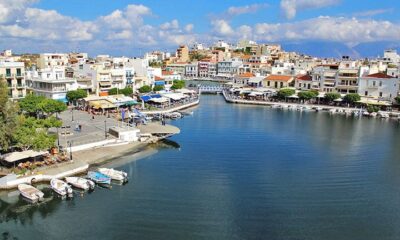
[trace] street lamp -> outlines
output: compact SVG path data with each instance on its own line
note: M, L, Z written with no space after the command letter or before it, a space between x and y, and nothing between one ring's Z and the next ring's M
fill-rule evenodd
M74 122L74 118L73 111L74 109L72 107L71 112L72 116L71 121Z
M58 149L60 147L60 143L59 134L59 127L55 128L57 129L57 143Z
M105 127L104 132L105 130L105 137L107 140L107 123L105 119L104 121Z
M68 141L67 144L68 146L69 144L70 150L69 152L70 156L70 160L73 160L72 149L72 142L74 141L70 140L72 141Z

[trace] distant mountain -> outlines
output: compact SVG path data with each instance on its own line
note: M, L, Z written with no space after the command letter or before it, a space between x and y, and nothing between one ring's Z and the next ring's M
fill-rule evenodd
M400 43L390 42L380 42L362 43L357 45L353 47L349 47L343 43L333 42L300 42L298 43L281 43L283 49L287 51L293 51L313 56L320 57L330 57L341 58L341 56L346 55L355 58L373 57L382 56L385 49L392 48L397 49L400 53Z

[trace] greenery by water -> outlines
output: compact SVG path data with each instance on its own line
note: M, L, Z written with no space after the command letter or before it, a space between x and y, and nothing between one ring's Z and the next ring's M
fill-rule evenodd
M131 180L126 186L115 185L110 189L97 188L93 193L75 196L73 200L62 200L52 195L51 191L46 190L47 202L37 206L31 206L19 198L17 193L0 194L0 237L7 239L212 239L363 239L400 239L400 123L390 120L358 118L311 112L301 112L225 103L221 96L202 96L200 106L194 109L194 115L172 122L181 129L181 134L171 137L172 143L153 145L158 152L137 161L128 156L114 163L120 169L127 171Z

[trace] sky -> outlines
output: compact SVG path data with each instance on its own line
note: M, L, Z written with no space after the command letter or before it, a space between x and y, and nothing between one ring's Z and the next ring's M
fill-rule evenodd
M149 50L171 51L181 44L191 44L198 42L208 45L221 39L233 43L243 39L253 40L259 43L280 43L299 52L314 49L313 53L322 55L323 49L328 49L328 54L342 54L337 51L368 51L372 47L382 47L382 42L387 46L399 47L400 38L400 0L276 0L272 1L238 0L199 0L195 1L179 0L148 0L144 1L116 0L0 0L0 48L13 50L20 53L31 52L63 52L74 51L87 52L91 55L100 54L138 56ZM364 54L356 52L355 56Z

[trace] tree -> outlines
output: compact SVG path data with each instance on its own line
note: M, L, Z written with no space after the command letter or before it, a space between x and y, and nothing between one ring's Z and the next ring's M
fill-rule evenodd
M127 87L125 88L120 90L121 93L126 96L131 96L133 93L133 89L129 87Z
M318 93L317 93L313 91L302 91L298 93L298 97L303 100L310 100L318 96Z
M368 113L377 112L381 109L377 106L373 105L368 105L367 108Z
M164 90L164 86L160 85L157 85L153 87L153 91L157 92L158 91Z
M329 102L333 102L335 100L340 98L342 96L338 93L326 93L324 98Z
M56 136L48 134L48 129L52 127L59 127L63 124L58 120L52 117L45 119L36 119L32 117L26 117L22 115L18 118L19 126L14 135L14 139L16 146L24 150L32 149L37 150L45 150L49 149L55 145Z
M146 85L144 87L143 85L140 89L139 87L139 92L142 93L147 93L152 91L150 90L152 90L150 86Z
M117 95L119 90L116 88L111 88L108 92L109 95Z
M295 94L295 90L293 89L287 88L283 88L279 90L277 94L277 97L281 99L284 99Z
M343 98L344 102L351 104L355 104L354 103L361 100L361 98L359 94L355 93L350 93L348 94Z
M40 102L38 107L41 111L50 115L54 114L55 113L59 113L64 111L68 109L67 108L66 104L60 101L52 99L44 99L44 100Z
M8 88L6 82L0 78L0 150L7 150L12 143L14 133L18 125L17 119L18 107L17 105L8 99Z
M74 102L79 99L86 98L87 96L87 91L83 89L79 89L72 91L68 91L66 95L67 98L69 102Z
M399 96L395 98L396 101L399 106L400 104L400 96Z
M176 89L180 89L184 88L186 84L184 80L174 80L173 85L172 84L171 89L176 90Z
M41 111L40 106L39 108L41 102L45 100L45 97L41 96L33 95L34 94L29 94L23 99L19 102L19 106L22 111L32 116L37 116L40 111Z

